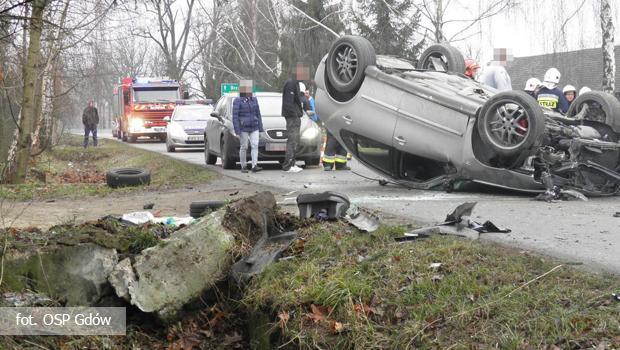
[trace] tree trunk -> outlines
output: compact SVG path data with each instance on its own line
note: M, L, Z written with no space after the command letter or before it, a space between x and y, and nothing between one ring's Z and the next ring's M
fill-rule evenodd
M23 76L23 94L21 106L21 117L19 121L19 126L16 139L9 155L3 176L2 182L15 184L24 182L26 177L28 165L31 155L32 134L34 126L37 101L35 101L36 89L36 85L41 54L41 38L43 19L43 13L48 1L46 0L34 0L32 3L32 15L30 21L28 51Z
M601 9L600 16L601 20L602 42L603 64L603 90L613 94L615 89L615 73L616 69L615 64L614 39L614 31L613 14L610 0L601 0Z
M446 40L446 38L443 32L443 22L444 24L443 15L443 1L441 0L436 0L436 6L435 31L435 38L438 43L447 41Z
M63 30L68 11L70 0L66 0L64 6L57 30L54 34L50 36L50 42L48 52L48 57L46 60L41 74L42 78L40 89L41 98L37 97L40 102L40 108L37 109L37 113L35 125L35 130L32 139L31 149L34 155L38 153L47 146L46 138L49 134L49 129L52 124L52 112L54 100L54 82L56 74L57 59L61 49L64 37Z

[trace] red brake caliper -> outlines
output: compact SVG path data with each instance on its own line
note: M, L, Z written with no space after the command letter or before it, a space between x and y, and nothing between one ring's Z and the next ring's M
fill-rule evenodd
M519 120L518 124L525 130L518 129L517 132L522 135L524 135L527 131L529 125L527 119L524 118L524 119Z

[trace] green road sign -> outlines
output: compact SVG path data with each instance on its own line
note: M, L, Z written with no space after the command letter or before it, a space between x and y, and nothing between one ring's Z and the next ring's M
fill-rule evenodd
M239 90L239 84L237 83L222 83L221 86L221 95L223 95L229 93L237 93Z
M238 93L239 91L239 84L237 83L222 83L221 86L221 95L223 95L229 93ZM253 85L253 92L262 92L263 90L255 85L254 87Z

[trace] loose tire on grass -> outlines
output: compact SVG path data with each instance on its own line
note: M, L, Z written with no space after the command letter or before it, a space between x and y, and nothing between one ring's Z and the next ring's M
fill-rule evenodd
M219 209L225 205L225 201L197 201L190 204L190 209L189 213L191 217L196 218L203 216L206 211L215 210Z
M418 62L417 68L420 69L435 71L444 71L454 73L463 74L465 71L465 64L463 55L458 49L448 44L443 43L432 45L423 52ZM443 67L435 67L433 58L439 59L442 63Z
M151 179L151 175L149 170L142 168L117 168L109 170L106 174L106 182L111 188L115 188L129 186L135 186L146 185L150 184Z

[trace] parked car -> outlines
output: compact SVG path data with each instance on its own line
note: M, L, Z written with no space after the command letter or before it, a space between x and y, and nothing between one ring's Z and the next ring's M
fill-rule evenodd
M200 103L189 104L191 102L182 102L185 104L180 104L176 106L172 115L169 119L167 127L166 147L168 152L173 152L179 148L200 148L204 147L204 133L208 120L212 119L211 114L213 110L213 106L208 104Z
M533 98L521 91L500 92L464 76L463 55L450 45L434 44L422 54L416 68L408 61L392 57L376 55L373 46L363 37L345 36L335 41L319 66L315 76L317 86L316 109L327 128L360 162L381 174L411 187L424 189L437 188L453 189L455 182L470 181L519 191L559 193L561 189L572 189L591 196L617 195L620 190L620 104L612 95L598 92L581 95L573 104L574 108L565 116L540 107Z
M215 164L219 156L222 160L223 169L232 169L239 160L239 138L233 136L234 130L232 122L232 103L237 94L226 94L219 99L212 114L213 118L208 121L204 134L205 140L205 164ZM263 126L266 133L261 133L259 140L259 161L276 161L283 162L285 156L287 136L285 119L281 115L282 97L281 93L260 92L255 94L261 111ZM300 141L297 158L305 161L306 166L317 166L320 162L320 150L322 141L321 130L317 124L304 115L301 120Z

